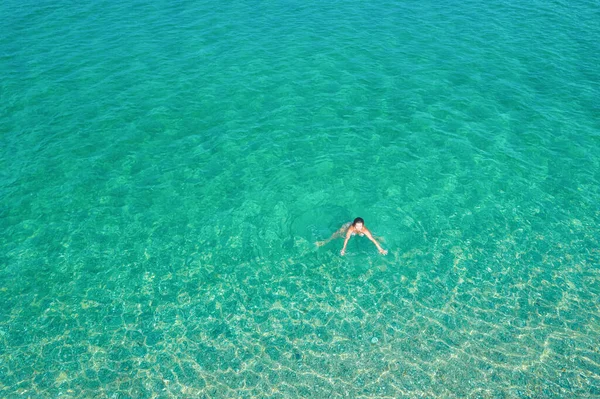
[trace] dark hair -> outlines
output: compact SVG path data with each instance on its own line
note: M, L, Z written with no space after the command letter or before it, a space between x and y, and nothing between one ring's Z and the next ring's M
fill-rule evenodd
M355 218L352 224L352 226L354 226L358 223L362 223L364 226L364 220L360 217L356 217L358 218Z

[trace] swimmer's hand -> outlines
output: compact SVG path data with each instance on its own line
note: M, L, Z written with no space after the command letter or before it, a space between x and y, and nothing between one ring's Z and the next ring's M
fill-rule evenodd
M321 246L325 245L326 241L318 241L315 243L317 247L321 247Z
M343 249L340 251L340 255L343 256L345 255L345 249Z
M388 251L382 248L379 248L379 253L383 255L387 255Z

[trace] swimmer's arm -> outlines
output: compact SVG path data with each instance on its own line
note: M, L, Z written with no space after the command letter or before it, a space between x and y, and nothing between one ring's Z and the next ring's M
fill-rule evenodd
M385 255L387 254L387 250L384 250L380 245L373 237L370 231L365 228L365 233L364 233L367 237L370 240L375 244L378 250L381 254Z
M347 244L352 234L352 230L353 229L349 228L346 233L346 236L344 242L343 247L340 253L341 255L342 257L343 255L344 257Z

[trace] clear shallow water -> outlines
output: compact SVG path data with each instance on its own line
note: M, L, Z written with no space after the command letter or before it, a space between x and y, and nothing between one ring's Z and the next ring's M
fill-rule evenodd
M524 6L503 2L312 2L137 3L9 2L0 4L3 25L0 52L0 397L15 397L400 398L592 398L600 395L599 221L600 217L599 6L593 2L534 2ZM352 239L345 257L339 257L340 240L318 250L313 244L355 216L362 216L390 253L382 258L366 240Z

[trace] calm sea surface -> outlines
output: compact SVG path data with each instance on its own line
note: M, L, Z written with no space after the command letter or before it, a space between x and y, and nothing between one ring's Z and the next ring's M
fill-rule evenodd
M600 398L600 3L596 1L432 1L59 1L3 0L0 7L0 398ZM319 248L314 244L359 215L390 254L382 256L366 238L352 237L345 257L340 256L341 239Z

